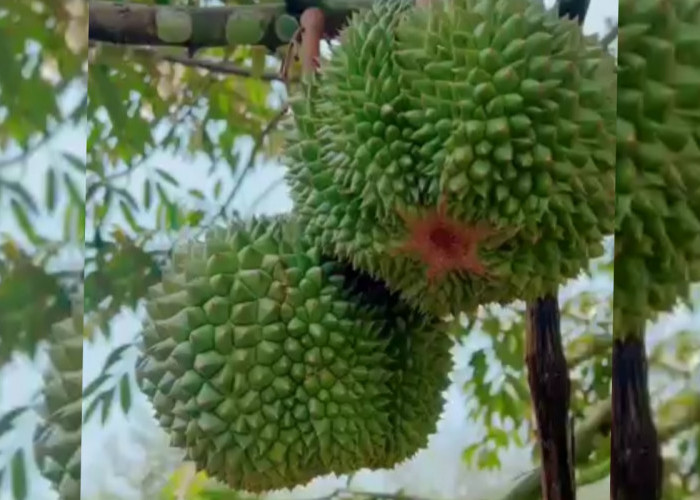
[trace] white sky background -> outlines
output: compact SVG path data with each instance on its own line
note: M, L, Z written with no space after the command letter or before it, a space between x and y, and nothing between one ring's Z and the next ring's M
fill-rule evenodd
M461 348L456 355L455 385L448 391L448 401L437 434L431 440L430 446L411 461L391 471L358 474L352 488L374 491L394 491L402 487L415 495L472 500L493 497L507 489L518 474L531 468L528 455L516 450L503 456L504 470L493 473L467 470L459 461L463 448L483 432L479 424L469 421L466 414L467 404L460 388L469 373L466 366L465 349L473 350L480 340L475 334L468 348ZM152 479L143 476L149 469L163 463L164 471L178 463L179 455L175 450L167 452L164 435L150 416L148 404L142 395L134 394L133 408L126 419L117 410L104 427L97 418L83 428L83 497L87 500L107 499L99 492L112 492L112 499L139 500L138 492L132 484ZM31 158L30 168L17 172L25 186L42 201L43 197L45 167L55 161L55 152L68 150L81 157L85 150L85 130L68 130ZM0 372L0 413L25 402L40 386L40 374L37 367L18 358ZM84 355L84 385L88 384L100 371L105 358L115 346L131 340L139 329L138 317L125 313L115 319L111 343L98 342L86 347ZM197 188L211 193L214 181L202 174L209 166L203 159L193 162L168 155L158 155L149 165L162 167L179 180L183 188ZM259 167L246 181L235 206L245 213L252 203L267 187L281 178L283 171L279 165L267 165ZM617 18L617 2L606 0L592 0L585 29L587 33L606 31L606 18ZM257 207L257 212L286 212L292 207L284 187L280 186ZM691 323L700 324L700 315L679 314L657 326L654 337L665 335ZM322 478L314 482L310 488L298 489L293 496L312 498L343 485L342 481ZM611 284L605 281L594 283L581 281L563 290L561 294L569 294L582 287L596 289L605 295L611 294ZM33 481L32 500L55 500L55 496L41 479ZM608 496L607 481L582 492L582 500L602 499ZM40 222L39 232L60 238L60 222L48 217ZM0 205L0 230L18 231L5 206ZM33 419L24 418L13 442L27 442ZM135 172L127 185L135 186L134 193L139 197L147 165ZM242 141L243 158L249 153L250 140ZM0 491L0 500L11 499L6 491ZM225 194L230 187L225 185L221 191ZM281 498L290 494L274 495Z

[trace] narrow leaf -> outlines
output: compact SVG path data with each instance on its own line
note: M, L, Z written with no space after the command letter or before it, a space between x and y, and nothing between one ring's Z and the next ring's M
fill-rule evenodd
M158 168L155 169L159 176L164 180L175 187L179 187L179 182L170 174L162 169Z
M144 206L147 210L151 208L152 202L152 185L150 180L146 180L144 184L144 188L143 197Z
M83 390L83 394L82 396L84 399L87 398L95 392L104 382L110 378L110 374L102 373L97 377Z
M132 212L130 208L125 201L121 200L119 203L122 214L126 220L131 229L135 232L139 232L140 229Z
M83 423L87 423L95 412L98 406L102 400L100 395L93 399L88 406L84 414Z
M64 173L63 178L72 202L78 207L83 206L84 204L84 197L80 190L73 180L69 174Z
M57 193L56 176L55 170L53 168L49 168L47 172L46 181L46 194L45 200L48 211L51 213L55 210Z
M126 343L114 349L110 354L106 360L101 373L106 373L109 369L113 365L120 360L122 356L125 351L134 345L131 343Z
M27 484L25 460L23 449L19 449L14 452L11 464L12 490L13 496L15 500L25 500L27 497Z
M22 406L13 409L4 414L0 418L0 436L2 436L13 428L13 424L16 418L18 417L27 410L27 406Z
M13 199L11 201L11 208L15 219L27 238L33 243L37 243L38 239L31 222L25 209L17 200Z
M122 410L125 414L129 411L131 404L131 390L130 381L128 375L124 374L120 381L120 402Z
M200 189L191 189L187 191L189 192L188 193L195 198L200 200L204 200L205 196Z
M113 387L101 395L103 400L101 416L101 423L104 425L109 417L115 393L115 388Z

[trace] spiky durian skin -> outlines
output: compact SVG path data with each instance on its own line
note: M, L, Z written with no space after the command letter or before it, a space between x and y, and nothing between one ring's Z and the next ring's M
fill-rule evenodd
M288 177L297 211L316 245L381 278L416 306L438 314L468 310L480 303L537 297L578 274L592 257L602 255L602 238L614 231L615 80L613 59L595 41L582 36L579 26L530 0L457 0L435 3L429 11L412 9L409 2L384 2L353 17L332 55L292 105L297 125L288 142ZM449 216L466 226L486 223L500 233L479 248L489 277L457 270L430 284L424 264L410 255L396 252L410 234L401 214L434 210L443 199Z
M49 339L48 357L51 364L44 377L44 408L45 420L39 425L34 441L34 454L41 474L50 481L57 492L60 500L81 500L81 435L82 413L82 357L83 337L82 333L83 319L82 314L75 314L73 318L67 318L58 322L53 325Z
M640 331L647 320L653 320L658 313L671 310L679 300L688 298L690 284L700 280L700 35L700 2L696 0L621 0L620 5L618 55L619 66L616 227L615 240L615 335L621 336Z
M142 389L152 402L160 425L172 435L172 445L184 448L198 467L232 487L256 492L296 486L327 473L341 474L364 468L390 468L423 448L436 428L451 367L450 343L445 323L411 309L377 281L351 270L350 266L325 259L301 238L288 219L263 218L209 233L207 243L192 243L174 259L172 273L150 291L147 305L148 317L143 333L143 350L136 371Z

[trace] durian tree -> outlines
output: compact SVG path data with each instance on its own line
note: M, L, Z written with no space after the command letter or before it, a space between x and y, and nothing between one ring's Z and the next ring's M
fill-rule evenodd
M250 187L246 180L267 160L277 158L283 144L282 122L287 115L279 67L285 66L294 81L300 70L286 53L296 31L300 12L281 4L234 4L213 10L202 2L173 2L200 20L192 26L202 43L181 41L182 15L165 16L163 32L153 29L158 22L150 2L90 3L90 43L87 36L88 3L82 0L67 2L11 0L0 5L0 45L6 52L0 64L0 105L5 110L0 121L0 225L4 231L0 273L0 356L4 361L31 358L47 377L36 398L2 416L2 486L17 498L36 498L31 457L60 498L75 499L76 465L76 386L81 370L75 363L96 339L111 338L115 316L143 305L151 287L161 282L172 261L171 247L181 232L188 236L237 218L234 208ZM487 362L483 351L469 357L474 376L466 390L475 402L474 418L489 419L487 446L465 449L465 456L484 468L495 467L504 446L520 441L537 443L531 434L499 434L500 417L529 422L532 408L523 384L523 310L519 310L513 327L485 311L473 329L490 334L498 363ZM97 377L82 381L83 423L109 419L115 411L129 412L137 390L131 367L122 362L137 347L130 342L114 346ZM697 492L692 468L697 432L697 401L690 392L665 411L681 423L668 426L684 450L676 466L667 468L679 500ZM603 348L578 356L594 368L581 378L585 387L578 393L578 377L572 370L572 406L578 419L576 429L585 430L589 421L584 410L605 407L608 351ZM578 465L580 485L605 475L605 423L599 425L603 439ZM169 163L176 157L211 165L198 174L210 179L206 189L188 189ZM4 446L19 423L33 413L35 400L42 415L30 446ZM499 364L509 380L521 379L510 396L493 397L485 372ZM671 364L676 382L686 365L692 369L692 344L680 335L681 353ZM533 471L508 496L523 499L523 493L537 495L540 471ZM327 2L329 30L348 19L347 4ZM213 486L195 493L192 498L238 498L239 494ZM82 306L84 347L76 350L74 340L81 329L70 327L72 314ZM590 347L584 338L564 344L570 364L581 345ZM278 181L261 190L261 199L248 200L251 207L282 185ZM271 56L259 48L260 37L282 52ZM72 132L86 141L70 149L66 135ZM563 324L578 313L562 305ZM576 439L580 450L591 435L583 433ZM240 154L240 142L253 144L251 152ZM369 0L352 7L371 7Z

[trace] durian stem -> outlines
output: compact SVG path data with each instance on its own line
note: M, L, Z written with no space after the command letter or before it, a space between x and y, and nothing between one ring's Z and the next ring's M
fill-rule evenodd
M661 499L662 479L662 460L660 454L659 437L652 417L648 385L648 365L642 331L614 341L612 360L612 383L613 423L611 431L611 500L657 500Z
M671 408L682 408L682 411L665 411L663 420L659 421L658 431L659 441L664 442L669 441L679 434L698 426L700 421L700 392L693 391L679 393L665 402L664 406L667 410ZM580 444L575 449L575 461L580 468L588 465L589 456L595 445L595 436L599 434L608 435L612 421L612 399L608 398L588 410L586 418L576 425L575 442ZM517 481L515 485L501 500L541 500L541 489L540 478L542 469L539 467Z
M525 355L528 372L528 379L535 416L542 459L541 480L542 484L543 500L576 500L572 421L569 412L571 386L560 331L560 314L557 296L550 294L528 303L527 308Z
M311 8L304 11L300 19L301 35L301 54L302 70L305 75L313 74L319 66L320 58L320 45L323 37L325 22L325 17L323 11L317 8Z
M558 11L559 17L565 17L571 19L576 19L580 26L584 24L590 3L590 0L559 0L558 7Z

